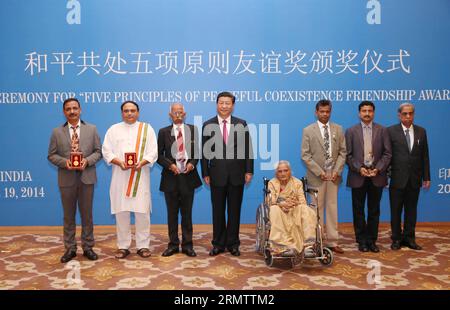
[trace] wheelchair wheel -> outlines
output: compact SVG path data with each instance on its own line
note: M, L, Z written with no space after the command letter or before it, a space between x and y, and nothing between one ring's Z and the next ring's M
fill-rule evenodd
M260 208L257 209L256 224L256 251L261 254L264 254L265 238L266 235L265 228L264 218Z
M319 260L322 265L327 266L331 265L333 262L333 255L332 251L328 248L324 247L323 250L323 258Z
M270 267L274 266L273 265L274 260L272 255L270 251L271 250L266 249L264 253L265 261L266 265Z

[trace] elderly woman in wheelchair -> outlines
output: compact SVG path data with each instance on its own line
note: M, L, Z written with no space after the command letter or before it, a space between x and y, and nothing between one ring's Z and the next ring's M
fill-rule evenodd
M324 263L320 226L318 228L318 219L316 211L313 207L308 206L302 181L292 176L290 164L286 161L280 161L277 165L275 172L275 177L269 181L265 181L265 200L258 210L257 217L257 250L265 255L266 263L271 267L274 259L281 259L286 258L290 259L293 266L301 263L304 257L311 258L316 258L326 265L331 264L332 257ZM317 197L317 191L311 189L310 193L315 193Z

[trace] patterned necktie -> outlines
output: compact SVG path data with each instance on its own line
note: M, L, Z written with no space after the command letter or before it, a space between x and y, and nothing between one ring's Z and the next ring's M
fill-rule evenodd
M370 128L369 126L364 126L363 134L364 150L364 158L369 160L372 155L372 137L371 133Z
M73 131L71 142L71 152L79 152L79 138L77 132L77 128L80 126L76 125L78 126L72 126L70 127L74 130Z
M177 127L178 132L177 139L178 152L183 153L184 151L184 143L183 138L182 131L180 126Z
M328 130L328 126L326 125L323 126L324 132L324 141L325 155L325 159L327 160L331 157L330 154L329 150L330 144L330 139Z
M409 152L411 152L411 144L409 132L409 129L406 129L405 131L405 135L408 147Z
M227 121L225 120L223 120L223 140L225 144L227 144L228 136L227 125Z
M177 166L181 172L184 172L186 170L186 166L185 161L186 163L185 153L184 144L181 126L178 126L177 129L178 130L177 139L178 152L177 155Z

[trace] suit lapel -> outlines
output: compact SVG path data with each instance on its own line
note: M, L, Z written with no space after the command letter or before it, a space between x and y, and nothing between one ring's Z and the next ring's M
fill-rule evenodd
M230 124L231 122L230 127L227 143L227 145L230 140L231 135L236 144L237 143L236 139L238 138L234 136L235 132L235 127L237 124L236 118L235 118L232 116L231 115Z
M319 140L322 147L326 152L324 145L324 141L322 136L321 131L317 122L315 122L313 128L314 133Z
M402 143L408 152L409 153L410 153L409 151L407 142L405 132L404 133L403 128L401 124L401 123L397 126L397 130L398 134L401 138Z
M177 133L173 126L171 126L167 132L168 132L168 135L169 145L173 145L173 144L176 140Z
M418 127L413 125L414 131L413 143L411 153L415 150L417 144L416 141L419 141L419 133L420 135Z
M354 128L356 129L355 132L356 138L358 139L360 147L361 145L364 153L364 141L363 132L363 128L361 124L361 122L358 127Z
M67 139L67 143L69 144L70 147L72 144L70 134L70 125L71 124L67 123L66 124L62 126L64 127L62 129Z
M185 151L186 149L188 159L192 159L192 137L193 129L190 125L184 124L185 132L184 139L185 147Z
M375 142L379 135L380 129L378 125L374 123L372 123L372 153L374 153L374 146L376 145Z

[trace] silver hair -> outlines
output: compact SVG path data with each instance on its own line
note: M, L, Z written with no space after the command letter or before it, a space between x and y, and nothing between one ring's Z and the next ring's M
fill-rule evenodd
M400 105L398 109L398 112L401 113L402 109L405 107L412 107L414 113L415 111L415 106L411 103L406 102L401 104Z
M183 108L183 112L184 110L184 106L183 104L179 102L174 102L176 103L172 103L169 107L169 113L173 112L172 111L173 106L177 105L181 105Z
M291 166L289 162L290 161L285 160L281 160L277 162L274 167L276 171L281 164L286 164L284 165L288 166L289 170L291 170Z

